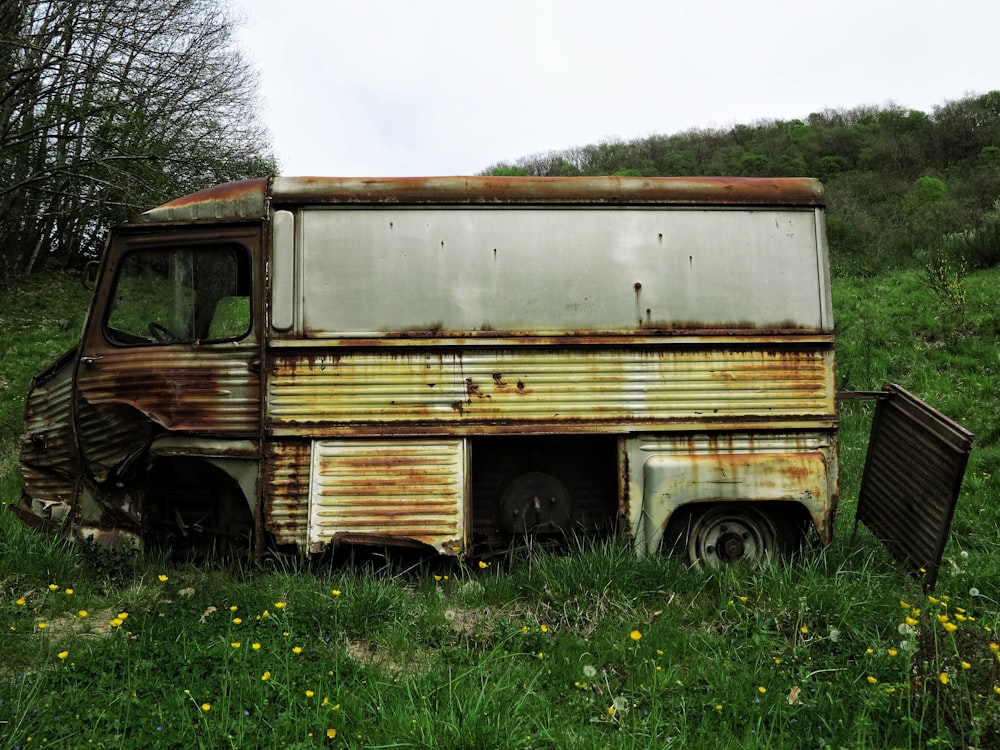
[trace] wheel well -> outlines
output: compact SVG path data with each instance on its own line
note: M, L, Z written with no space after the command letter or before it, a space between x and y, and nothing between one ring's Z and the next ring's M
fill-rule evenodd
M253 516L245 496L237 481L223 470L203 459L184 457L163 457L156 460L149 468L142 506L143 530L152 545L171 548L174 552L189 556L204 556L220 552L226 555L236 552L249 550L254 525Z
M781 501L727 501L692 502L679 507L670 516L665 526L661 544L661 551L668 554L686 554L689 532L701 516L715 508L722 506L731 506L734 511L744 507L753 509L766 515L774 525L777 531L781 556L786 557L792 556L800 552L807 538L813 522L807 508L796 500Z

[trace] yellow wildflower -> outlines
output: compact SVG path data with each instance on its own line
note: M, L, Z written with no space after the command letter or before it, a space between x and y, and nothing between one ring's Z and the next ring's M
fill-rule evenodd
M546 633L548 630L547 625L543 624L541 625L540 626L540 630L542 633Z
M313 690L308 690L307 688L304 693L307 698L313 698L315 694Z
M72 595L74 592L75 591L71 588L66 588L64 591L66 595Z
M910 609L911 605L905 601L901 600L899 602L901 608L906 609Z
M81 610L77 613L80 618L86 618L88 615L88 611L86 610Z
M47 623L43 622L39 622L37 626L39 630L43 630L47 628Z
M274 604L277 610L278 609L282 609L286 607L288 604L284 601L279 601Z
M632 630L630 633L630 638L634 641L639 641L642 637L642 633L638 630Z
M481 560L477 563L480 569L485 569L489 567L489 563Z
M962 661L961 664L962 669L966 670L971 669L972 665L968 662L966 661Z
M167 582L168 580L168 576L164 574L159 574L158 579L161 583L163 582Z
M234 624L238 625L242 623L242 619L240 617L236 617L232 619L233 624Z
M807 634L809 633L809 629L808 627L803 625L804 626L800 627L800 632L803 634Z
M27 603L24 597L21 597L16 600L16 604L19 606L23 606Z
M767 691L766 687L762 686L758 686L757 691L761 694L765 694Z
M887 652L890 657L894 657L898 655L898 650L894 648L890 648L886 650L888 651Z
M117 617L112 619L111 619L109 623L111 627L115 628L119 627L123 624L123 620Z
M55 591L59 589L59 585L52 583L54 584L49 584L48 588L52 591Z
M270 671L265 671L262 676L261 679L263 681L267 681L271 678L271 674Z
M942 671L939 675L939 681L946 686L949 682L949 677L947 673Z
M953 632L959 628L955 623L948 622L943 623L943 628L948 632Z
M916 627L919 623L919 621L913 617L907 616L905 619L905 623L912 628L912 627Z
M335 589L331 590L331 595L335 597L339 597L341 595L341 591L338 589ZM435 576L436 580L440 580L440 576Z
M336 737L337 733L336 729L332 728L328 728L326 731L326 735L329 739L333 739Z
M233 649L237 649L241 647L241 642L231 642L231 644L230 644Z
M206 702L201 705L201 708L203 712L207 712L211 710L211 704L207 702Z
M302 653L303 648L297 645L292 648L292 652L297 655Z
M253 650L258 650L261 648L261 644L258 642L254 642L251 646Z
M59 659L64 660L69 656L69 651L62 651L57 655Z
M871 675L868 675L866 679L871 684L877 684L878 680L877 678Z

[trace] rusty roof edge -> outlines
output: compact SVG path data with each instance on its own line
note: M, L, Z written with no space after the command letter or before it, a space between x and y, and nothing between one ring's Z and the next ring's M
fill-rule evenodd
M223 221L228 220L260 220L266 217L267 200L270 178L258 178L220 184L176 199L146 211L130 221L129 225L154 224L168 222Z
M674 177L495 177L473 176L407 177L279 177L273 180L273 198L276 203L347 204L521 204L591 204L774 205L825 206L824 187L818 180L810 178Z

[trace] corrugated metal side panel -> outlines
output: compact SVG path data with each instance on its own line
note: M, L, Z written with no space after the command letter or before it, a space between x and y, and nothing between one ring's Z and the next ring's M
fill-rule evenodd
M895 557L906 564L915 572L923 570L925 586L930 588L934 586L972 443L972 434L896 385L887 385L884 389L889 395L877 404L858 504L857 515L889 549Z
M139 351L134 348L106 354L79 379L82 396L93 406L105 404L128 404L169 429L217 434L256 435L259 424L259 390L248 370L246 355L238 350L216 347L197 347L182 350L174 347L149 347Z
M309 520L309 484L311 443L307 441L274 441L267 441L268 450L266 469L267 480L265 525L278 544L293 544L305 549Z
M274 429L311 425L343 429L368 424L494 424L499 421L528 424L620 423L635 427L647 422L747 419L835 419L832 351L761 350L609 349L562 349L550 347L537 349L338 350L334 353L311 352L310 356L282 352L274 357L268 389L268 415Z
M20 462L25 491L33 498L46 501L56 501L69 504L73 501L80 469L77 451L72 431L73 371L77 353L75 349L61 357L50 370L34 379L27 399L24 430L21 439Z
M321 548L335 539L365 538L411 540L432 546L448 555L464 549L464 506L466 461L464 440L444 439L440 440L367 440L314 442L310 486L310 519L309 546L311 550Z

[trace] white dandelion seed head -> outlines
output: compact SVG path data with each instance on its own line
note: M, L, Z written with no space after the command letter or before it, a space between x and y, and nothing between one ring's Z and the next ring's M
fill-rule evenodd
M593 666L588 664L583 667L583 673L585 677L590 678L595 677L597 673L597 669Z
M974 597L978 597L980 595L980 591L976 587L972 587L969 591L970 596Z
M904 622L899 625L897 629L899 634L906 636L914 634L915 632L914 628L908 624Z
M842 633L836 628L831 628L828 634L828 639L833 642L838 642Z

